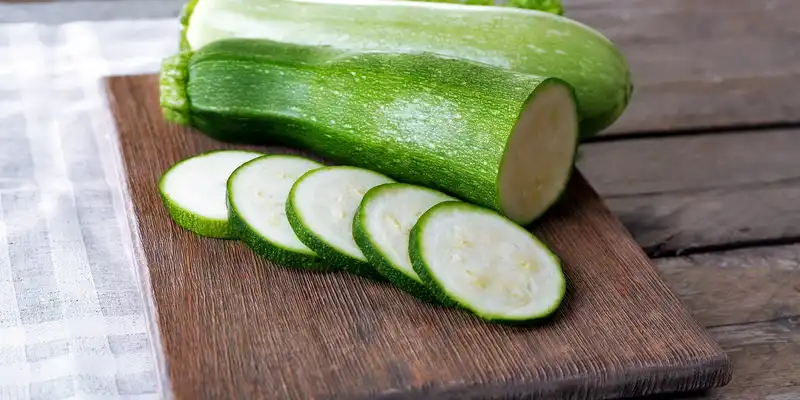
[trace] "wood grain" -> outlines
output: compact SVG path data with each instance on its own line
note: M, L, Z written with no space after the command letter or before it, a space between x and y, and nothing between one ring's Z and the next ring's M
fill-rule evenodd
M651 255L673 254L688 250L736 244L759 243L800 239L800 156L800 129L781 130L641 139L584 144L578 164L590 182L606 200L612 210L623 222L640 245Z
M660 259L654 261L666 283L678 294L701 324L709 328L742 324L752 324L793 317L800 315L800 245L751 248L721 252Z
M707 327L710 334L730 356L734 373L732 381L724 387L704 392L680 395L654 396L641 400L740 400L763 399L786 400L800 399L800 295L800 245L751 248L721 252L660 259L654 261L665 281L682 299L700 323Z
M179 398L193 399L226 397L245 398L495 398L520 394L548 398L592 399L689 390L726 384L730 378L729 360L663 282L647 258L580 175L576 175L563 202L534 230L563 260L569 286L567 302L552 320L535 328L513 328L487 324L463 312L424 305L388 285L370 282L343 273L317 274L287 270L258 258L237 242L203 239L181 230L170 221L156 191L157 178L172 162L205 150L227 147L202 135L164 123L159 112L156 76L111 78L108 83L134 206L158 311L158 319L173 389Z
M571 0L565 2L566 14L597 29L617 44L629 62L636 89L631 105L621 119L606 132L613 134L712 128L800 122L800 48L796 45L800 40L800 2L793 0L752 1L748 0Z
M731 384L706 393L687 395L678 398L699 400L800 399L800 304L800 245L763 247L671 258L657 259L655 263L666 282L685 302L699 322L708 328L711 335L731 357L734 373Z
M640 397L635 400L749 400L758 399L781 400L793 400L800 399L800 359L800 319L795 317L750 324L743 324L711 328L709 332L731 356L734 373L732 381L726 386L705 391Z
M707 327L710 334L730 356L734 372L732 381L726 386L705 392L677 395L649 396L640 400L703 400L800 399L800 336L800 245L762 247L654 260L666 283L686 302L700 323Z
M792 400L800 398L800 327L800 318L792 317L777 320L750 324L717 327L710 329L710 333L730 355L735 373L731 383L725 387L710 391L706 397L694 396L698 399L709 400L746 400L755 399Z
M649 255L656 257L754 245L785 244L800 241L800 184L781 184L752 188L740 187L685 193L675 193L606 199L609 205L633 234Z

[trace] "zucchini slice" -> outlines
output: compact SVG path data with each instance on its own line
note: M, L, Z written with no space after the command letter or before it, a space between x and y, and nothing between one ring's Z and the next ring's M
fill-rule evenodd
M380 281L385 280L368 261L354 240L352 231L354 215L366 192L376 186L395 181L381 174L361 168L345 166L336 166L317 169L306 173L295 182L289 194L286 207L289 222L301 242L317 253L332 265L364 277Z
M290 267L318 270L331 269L317 254L302 243L292 229L285 214L287 197L292 186L298 178L307 172L325 166L322 164L299 156L283 155L267 155L247 162L233 172L227 182L229 220L232 228L240 239L257 254L279 265Z
M413 268L443 304L465 308L485 320L508 323L524 323L547 317L558 308L565 294L566 281L558 258L530 232L497 213L481 207L461 202L442 202L424 213L411 231L409 249Z
M441 192L420 186L401 183L389 183L372 188L365 195L354 218L353 231L354 239L368 260L384 277L404 291L422 300L436 303L435 297L425 285L414 270L409 257L409 237L411 229L423 213L438 203L457 200Z
M231 173L243 163L263 155L263 153L239 150L220 150L200 154L183 160L170 167L162 176L159 181L160 194L170 216L179 226L200 236L227 239L237 238L229 223L226 202L226 183Z

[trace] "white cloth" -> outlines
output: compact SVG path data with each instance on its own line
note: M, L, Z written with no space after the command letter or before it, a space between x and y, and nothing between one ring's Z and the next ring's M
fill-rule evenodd
M156 72L163 57L177 51L178 27L176 19L141 21L80 22L54 26L31 24L0 24L0 399L157 399L169 393L150 302L149 282L145 270L137 266L130 226L126 216L127 200L121 178L115 128L102 81L102 76Z

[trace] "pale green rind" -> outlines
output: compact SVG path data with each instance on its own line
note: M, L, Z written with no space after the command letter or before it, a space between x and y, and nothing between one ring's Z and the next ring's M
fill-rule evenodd
M365 211L371 201L387 191L399 186L413 186L420 190L433 190L427 188L401 183L391 183L377 186L366 193L355 215L353 223L353 233L354 239L365 256L378 272L397 287L420 300L435 304L439 303L436 296L430 291L422 281L403 272L401 268L394 266L390 259L381 252L379 248L372 240L369 232L365 225Z
M487 321L498 323L516 325L526 325L544 320L554 315L564 300L566 293L566 279L561 268L561 263L558 257L551 251L547 250L554 264L558 266L561 278L559 282L561 286L558 291L561 295L548 309L541 313L522 317L511 317L500 314L487 314L477 311L471 307L469 301L448 293L431 272L423 257L425 245L421 240L422 232L425 228L426 222L432 218L437 213L445 211L451 208L460 208L473 212L477 211L487 213L499 218L506 218L501 215L485 208L462 202L452 201L440 203L430 209L420 217L411 232L409 244L409 252L414 270L420 277L429 289L441 303L451 307L463 309ZM543 249L548 249L541 241L528 231L508 220L528 235Z
M286 267L319 271L328 271L337 269L332 267L320 257L312 251L303 252L285 248L259 233L240 215L236 206L235 195L232 190L232 185L238 173L252 163L265 157L291 157L302 158L297 156L281 155L266 155L247 162L235 170L231 175L227 184L227 193L228 219L231 229L242 242L256 254L278 265Z
M159 180L158 185L160 196L166 208L171 219L180 227L201 236L222 239L237 239L236 234L230 225L228 219L216 219L204 217L185 209L172 199L169 196L164 189L165 180L171 171L178 167L184 162L188 160L213 154L213 153L222 152L239 151L237 150L215 150L202 153L196 155L182 160L174 164L162 174ZM255 152L241 151L245 153L260 154Z
M195 8L200 0L188 0L182 8L178 18L180 26L179 53L189 52L193 51L190 45L186 35L186 32L189 26L189 22Z
M582 141L613 125L627 108L634 89L627 61L617 47L598 31L577 21L552 13L517 8L525 0L513 7L452 4L433 2L369 0L281 0L266 2L255 0L202 0L185 17L186 44L193 50L220 39L241 37L258 38L305 45L329 45L337 48L358 51L430 52L480 62L523 73L561 78L577 89Z
M186 36L186 31L193 11L199 0L189 0L182 8L179 18L180 29L179 50L177 54L165 58L161 63L159 88L160 94L160 103L163 117L168 121L187 126L192 126L192 116L190 110L190 101L185 89L188 76L188 64L193 52Z
M290 225L301 242L315 252L334 268L338 268L362 277L375 281L385 281L385 278L377 272L371 264L355 258L343 253L327 242L315 234L305 223L302 214L294 207L296 189L299 184L310 175L316 171L310 171L299 178L295 183L288 197L286 205L286 212Z
M171 199L161 191L161 197L163 201L171 219L180 227L197 235L211 238L224 239L237 239L236 233L232 229L227 219L220 220L201 217L183 208Z

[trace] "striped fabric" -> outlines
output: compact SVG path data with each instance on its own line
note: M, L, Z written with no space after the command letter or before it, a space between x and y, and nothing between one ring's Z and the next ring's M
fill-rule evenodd
M149 21L84 22L53 26L30 24L0 24L0 399L157 399L169 384L162 378L161 355L148 301L147 278L136 265L128 222L114 129L101 79L104 75L155 72L162 58L176 50L177 27L174 19Z

